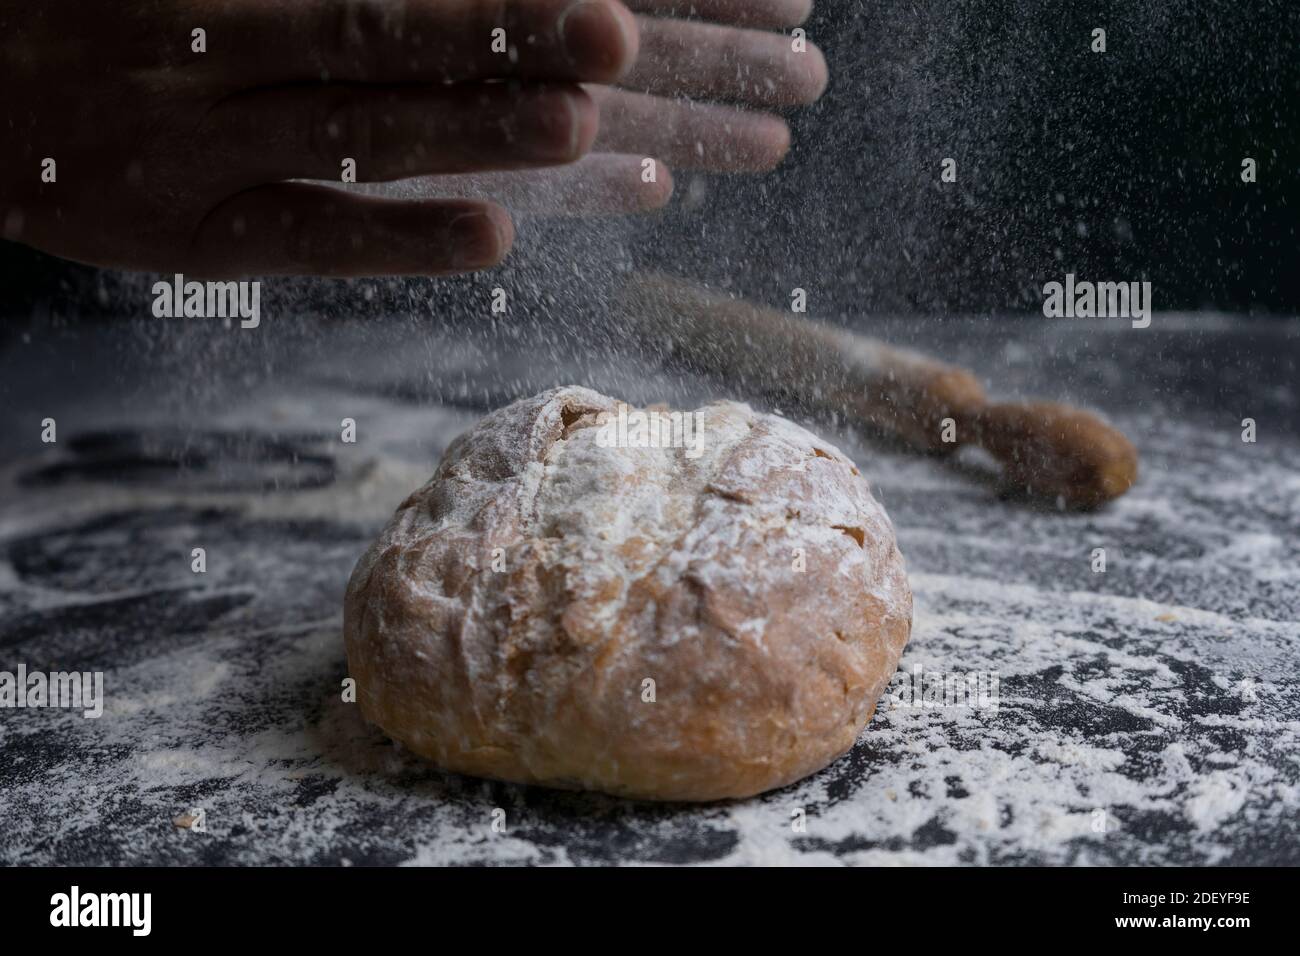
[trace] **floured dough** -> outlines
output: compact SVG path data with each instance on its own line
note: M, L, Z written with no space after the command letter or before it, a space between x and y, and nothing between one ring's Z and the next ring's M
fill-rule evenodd
M787 784L820 769L852 746L895 668L911 629L911 595L891 524L855 466L839 451L788 421L727 401L705 406L702 455L679 448L604 447L601 414L617 415L617 401L583 388L560 388L515 403L490 415L451 445L430 482L409 497L351 575L345 606L345 640L363 714L402 744L449 770L505 780L663 800L704 800L747 796Z

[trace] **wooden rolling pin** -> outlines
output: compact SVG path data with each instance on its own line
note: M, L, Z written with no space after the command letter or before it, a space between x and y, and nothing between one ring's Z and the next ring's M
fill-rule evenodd
M667 352L668 357L765 400L792 403L813 412L845 415L918 451L947 454L964 444L980 445L1001 463L1008 487L1035 497L1053 498L1071 508L1094 508L1123 494L1137 480L1137 451L1124 435L1092 413L1068 405L1046 402L991 402L974 374L914 351L892 347L851 332L713 293L692 283L656 274L635 274L624 287L621 318L630 324L629 333L649 348ZM953 419L946 433L954 440L945 441L945 419Z

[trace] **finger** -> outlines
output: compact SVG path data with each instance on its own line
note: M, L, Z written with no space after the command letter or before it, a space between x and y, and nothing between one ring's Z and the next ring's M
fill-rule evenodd
M225 98L206 118L202 133L217 155L224 155L240 186L292 178L341 179L345 162L351 159L356 180L369 181L424 174L524 168L572 162L590 150L599 123L598 109L582 88L570 84L517 88L512 84L486 83L456 86L371 86L356 84L297 85L243 93Z
M568 166L519 172L425 177L354 187L365 194L398 199L443 199L490 200L501 203L515 216L533 215L559 218L642 213L663 207L674 192L671 171L662 163L656 163L655 181L646 182L643 156L596 153Z
M719 23L762 29L778 29L796 26L805 22L812 10L812 0L624 0L627 6L635 12L675 18L694 17Z
M780 116L685 100L673 100L602 86L586 88L600 111L599 133L593 148L602 153L636 153L659 157L675 168L736 172L759 172L773 169L785 157L790 145L790 130Z
M498 264L507 254L514 238L513 224L505 210L491 203L458 201L398 202L356 195L316 185L292 183L256 187L233 196L209 213L194 234L184 271L206 276L273 275L316 275L342 277L389 275L438 275L479 270Z
M810 42L802 52L795 52L793 41L782 35L694 22L639 17L641 52L635 66L619 84L628 88L657 95L732 100L770 108L812 103L821 95L829 79L822 53Z
M611 82L624 74L638 54L635 17L617 0L298 0L269 3L265 0L237 0L225 8L225 22L209 32L210 55L228 49L232 68L237 67L242 87L322 79L366 82L463 81L507 77Z

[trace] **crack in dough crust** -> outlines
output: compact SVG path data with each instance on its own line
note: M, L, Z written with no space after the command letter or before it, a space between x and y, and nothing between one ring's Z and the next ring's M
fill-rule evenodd
M610 447L598 440L603 414L616 415L619 402L585 388L554 389L496 411L451 444L432 479L409 497L352 573L345 604L345 641L363 715L405 746L448 770L511 781L661 800L708 800L748 796L788 784L822 768L851 747L895 668L910 632L912 599L891 523L854 464L837 449L782 418L727 401L703 407L704 453L692 459L682 449ZM654 701L643 700L646 680L654 680Z

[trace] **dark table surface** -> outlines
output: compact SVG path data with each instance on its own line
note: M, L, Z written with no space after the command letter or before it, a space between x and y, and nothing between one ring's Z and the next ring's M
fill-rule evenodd
M1025 319L877 323L875 331L976 369L997 394L1067 399L1102 409L1141 449L1142 480L1124 499L1094 514L1064 514L999 497L977 453L949 465L876 447L841 424L811 423L858 461L896 524L916 596L915 628L901 668L1000 677L998 707L917 709L885 701L851 753L814 777L753 800L703 806L655 805L506 785L444 774L397 749L342 702L341 595L353 563L404 495L426 479L446 443L491 407L558 383L580 383L633 400L694 400L717 390L652 363L498 336L491 349L464 330L437 330L406 316L390 325L270 318L246 333L209 321L159 333L146 323L34 325L0 346L0 669L104 671L106 712L96 721L65 710L0 710L0 862L25 864L750 863L1090 864L1300 863L1300 436L1296 321L1261 323L1209 315L1158 315L1147 331L1116 323ZM206 831L174 827L174 817L202 808ZM206 548L207 573L190 571L191 548ZM40 443L43 418L57 420L57 444ZM356 419L358 442L341 443L339 423ZM1257 421L1258 442L1243 443L1241 420ZM1092 571L1093 549L1106 548L1106 573ZM492 832L493 809L505 809L506 832ZM806 833L791 829L795 809L806 811Z

